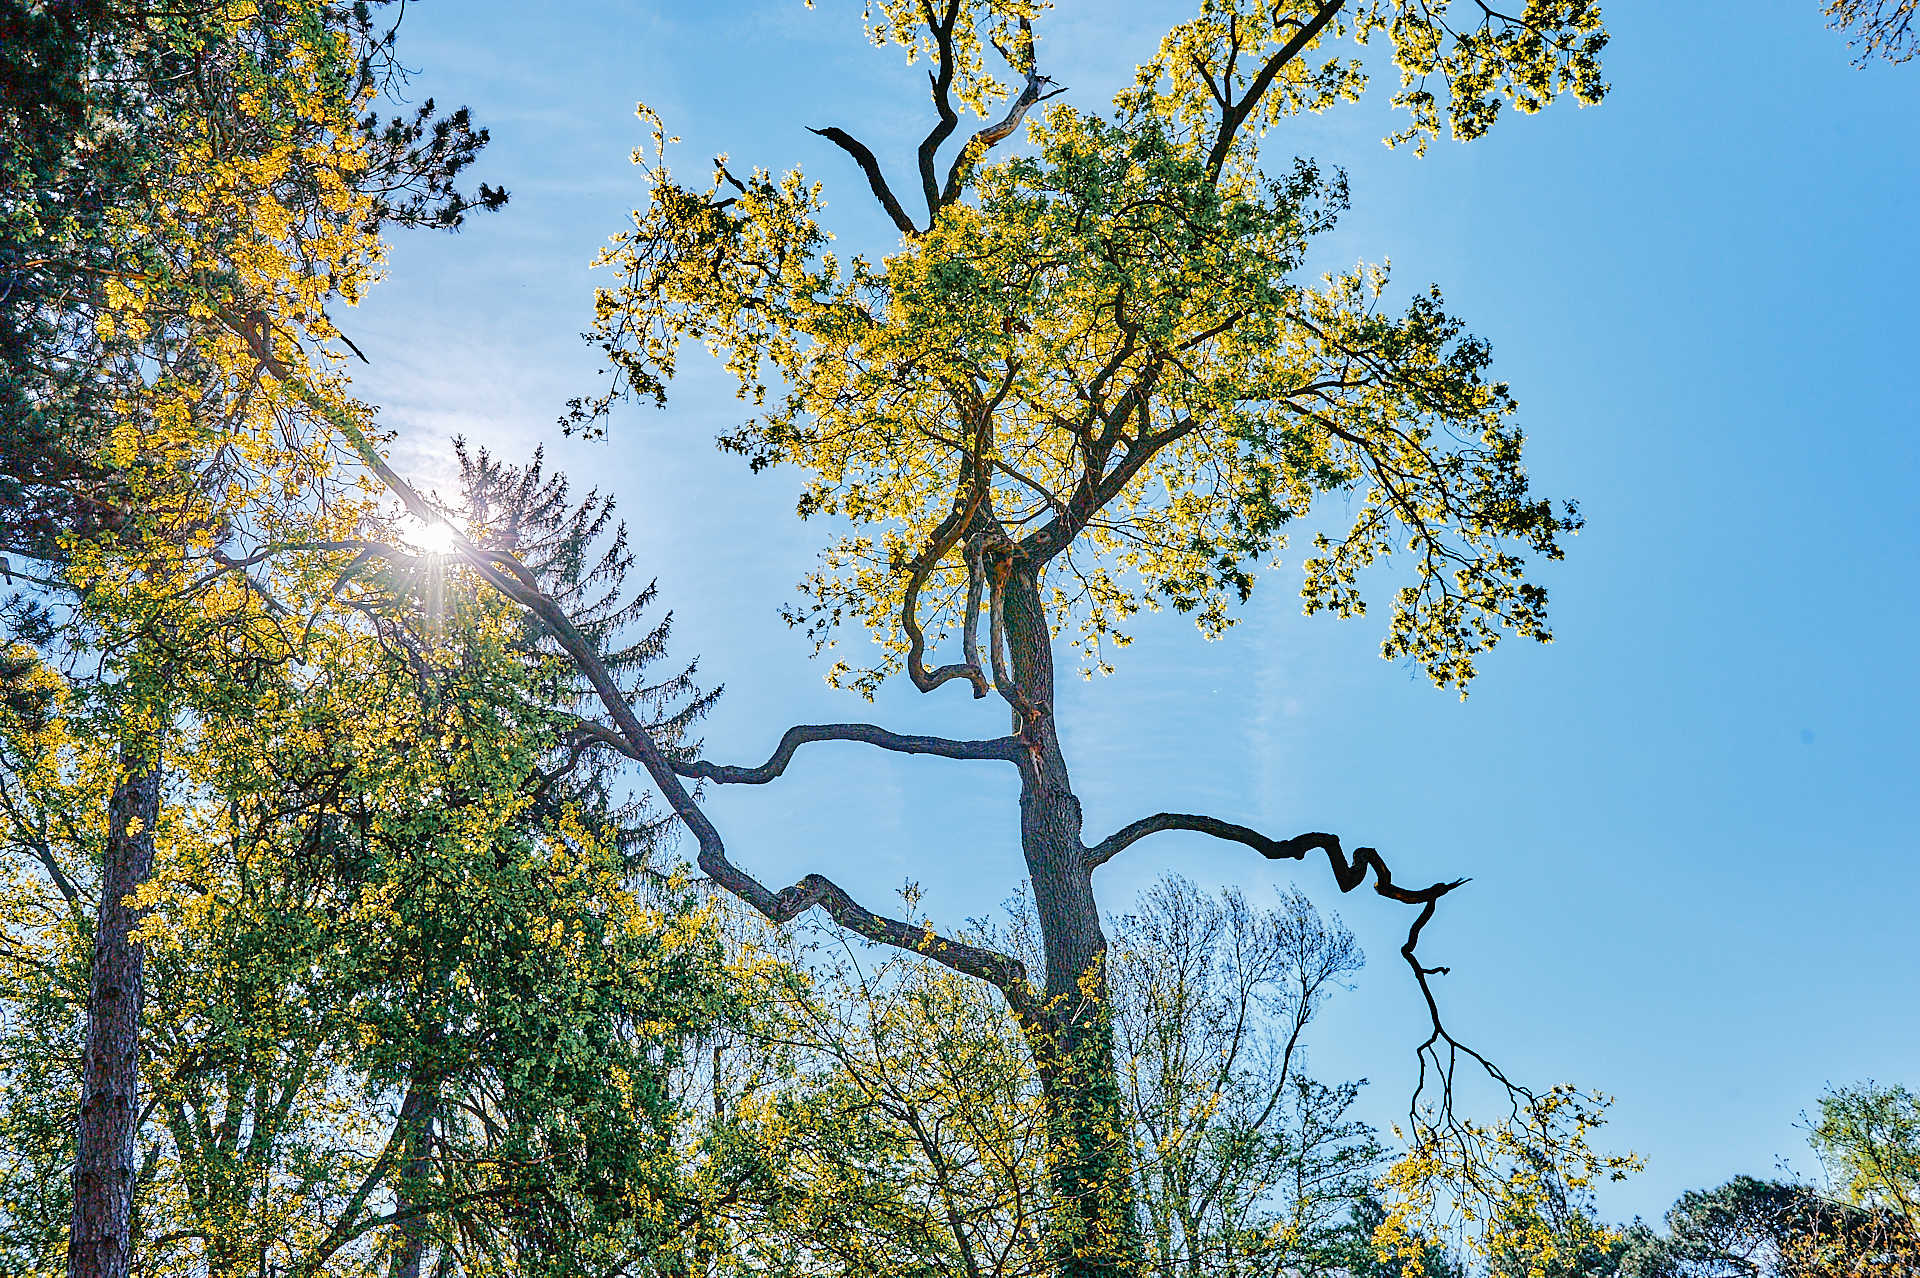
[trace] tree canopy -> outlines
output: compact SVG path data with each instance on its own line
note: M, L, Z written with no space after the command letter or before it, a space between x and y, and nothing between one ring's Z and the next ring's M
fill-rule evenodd
M1028 9L954 2L938 9L893 5L872 31L932 57L936 124L920 148L927 226L910 220L866 147L839 129L817 130L852 154L901 231L901 244L876 258L827 250L822 187L797 169L736 175L723 164L704 190L675 181L656 119L648 205L605 257L625 282L600 294L595 332L615 371L609 394L578 404L575 421L588 422L623 389L662 395L685 338L719 349L759 413L724 441L758 466L790 462L807 472L800 512L844 517L857 531L832 542L789 618L825 644L842 622L863 621L888 654L880 666L834 672L865 691L901 665L922 688L965 672L984 695L979 612L998 555L1048 569L1050 623L1076 633L1094 658L1141 606L1172 605L1216 634L1320 493L1355 493L1351 523L1315 536L1303 587L1309 611L1362 612L1361 572L1398 549L1409 556L1414 581L1395 594L1385 653L1420 660L1439 683L1465 686L1477 655L1507 632L1547 639L1544 590L1524 579L1524 554L1556 557L1578 513L1530 495L1511 395L1489 372L1491 352L1429 291L1392 314L1383 270L1363 266L1314 283L1296 278L1310 242L1347 204L1344 178L1304 159L1263 172L1259 140L1273 124L1359 96L1366 82L1357 60L1326 56L1322 44L1344 34L1386 41L1403 67L1409 139L1480 136L1505 102L1534 111L1561 93L1598 101L1603 33L1593 4L1530 4L1523 22L1478 11L1463 30L1446 5L1212 4L1173 31L1105 115L1045 101L1060 92L1040 73ZM940 182L932 158L956 127L955 104L1007 114L966 139ZM964 662L928 671L926 646L957 634ZM1025 119L1030 148L1001 161L988 154ZM1016 78L1004 85L984 69L990 43Z
M664 404L691 342L718 358L747 407L718 441L751 469L791 468L820 554L784 613L851 691L967 689L1007 726L967 740L858 722L787 726L762 764L716 762L696 735L719 694L674 647L672 620L607 492L578 492L538 448L520 462L457 438L438 488L402 476L376 408L355 398L347 312L380 277L395 229L453 229L506 192L467 179L487 135L465 110L381 107L407 83L397 5L379 0L0 0L0 693L0 1273L77 1278L522 1278L526 1275L1059 1278L1863 1278L1920 1273L1920 1102L1902 1085L1830 1088L1809 1124L1817 1181L1733 1179L1680 1197L1659 1228L1606 1223L1595 1190L1640 1163L1593 1147L1609 1101L1568 1083L1533 1087L1454 1034L1422 938L1463 878L1399 879L1380 850L1323 828L1271 835L1225 813L1149 811L1089 837L1054 685L1062 660L1103 671L1149 609L1174 609L1216 638L1290 552L1307 612L1357 617L1385 596L1383 653L1463 696L1503 637L1552 638L1542 567L1582 525L1578 506L1534 491L1516 396L1437 286L1408 289L1377 265L1310 271L1352 195L1334 162L1297 153L1303 117L1356 103L1391 63L1396 147L1481 139L1507 114L1602 100L1607 29L1591 0L1198 0L1105 104L1080 103L1049 75L1046 0L867 0L868 42L927 73L904 172L870 146L898 121L817 122L805 144L891 228L847 248L817 172L718 158L704 180L676 177L668 122L644 104L643 203L602 256L589 333L607 378L567 407L565 430L613 436L626 398ZM912 882L883 913L819 870L769 885L707 811L711 788L782 783L799 751L848 746L981 766L1009 779L1005 846L983 822L968 851L1020 856L1002 915L944 922ZM1200 835L1398 906L1416 1011L1404 1124L1377 1131L1357 1108L1367 1082L1308 1069L1324 1010L1362 968L1354 935L1294 887L1205 889L1169 872L1117 907L1095 877L1166 833ZM1864 59L1911 57L1913 5L1831 0Z

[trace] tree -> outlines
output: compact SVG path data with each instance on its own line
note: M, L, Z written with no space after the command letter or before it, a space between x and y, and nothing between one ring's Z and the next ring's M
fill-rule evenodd
M452 184L482 141L462 113L389 121L356 115L391 62L392 31L376 24L373 5L199 3L166 11L97 0L57 6L10 2L4 6L4 202L0 204L0 332L4 549L29 560L25 580L71 607L58 629L43 597L16 598L6 613L15 636L105 657L92 698L113 711L100 725L120 746L102 803L111 815L103 838L70 1249L73 1274L121 1274L127 1266L144 956L130 899L150 870L165 786L168 727L181 706L173 690L199 682L181 663L205 650L259 657L270 607L245 586L222 601L214 579L302 518L324 526L325 432L308 406L259 383L251 352L265 346L306 364L337 399L324 347L338 336L325 307L357 298L379 260L378 230L387 223L455 224L469 202Z
M686 1119L667 1081L686 1043L732 1016L734 996L708 910L662 854L660 821L612 785L603 748L568 737L577 679L519 613L443 559L415 552L369 511L346 575L329 559L304 580L273 583L302 641L290 656L234 672L174 735L172 792L151 878L139 895L151 1001L143 1047L147 1076L132 1241L151 1272L318 1274L384 1263L393 1278L456 1262L470 1273L580 1272L666 1248L686 1207L678 1155ZM42 728L11 724L7 840L51 826L43 879L25 882L0 1008L0 1125L32 1164L0 1172L0 1268L42 1274L59 1248L58 1214L38 1210L74 1147L62 1101L73 1095L69 1022L56 1008L84 997L79 927L61 928L52 875L90 889L85 851L61 830L76 742L60 714ZM667 624L637 625L654 592L627 589L631 558L604 498L573 502L563 479L462 451L462 488L446 512L480 535L511 540L547 590L570 601L665 740L677 740L711 703L682 668L658 675Z
M1835 1271L1806 1263L1818 1237L1834 1238L1856 1223L1807 1185L1737 1176L1717 1188L1684 1192L1666 1214L1667 1235L1663 1238L1639 1223L1627 1231L1620 1253L1618 1273L1626 1278L1830 1278Z
M386 1234L393 1278L457 1263L469 1272L564 1273L607 1270L669 1249L685 1206L678 1152L684 1118L667 1081L689 1044L735 1014L713 918L661 854L664 827L643 803L621 800L602 746L569 733L579 679L523 615L438 556L419 561L393 534L365 540L361 552L403 570L363 602L403 657L381 702L408 705L407 684L426 682L416 747L376 752L407 758L387 788L393 823L372 833L376 873L359 890L371 914L354 920L362 936L349 965L355 1033L369 1081L398 1098L384 1175L394 1206L359 1223L343 1216L329 1241L343 1243L369 1230ZM595 634L632 704L649 707L662 740L679 745L714 699L694 686L690 667L658 674L671 622L637 625L656 599L652 585L631 593L625 530L599 493L574 503L565 479L468 451L456 441L461 491L444 513L473 535L513 545L530 572ZM320 1250L292 1272L318 1272L328 1257Z
M1883 1086L1870 1082L1829 1090L1818 1102L1819 1118L1810 1131L1810 1143L1838 1175L1842 1191L1851 1203L1902 1220L1920 1243L1920 1097L1901 1085Z
M1920 1271L1920 1245L1907 1218L1876 1201L1850 1201L1813 1185L1736 1176L1717 1188L1684 1192L1664 1217L1668 1232L1662 1237L1638 1222L1627 1230L1614 1254L1620 1278L1902 1278Z
M714 1205L712 1248L723 1272L820 1276L965 1274L970 1278L1016 1278L1045 1271L1042 1114L1030 1058L1006 1011L987 986L909 954L884 949L875 955L841 933L815 926L776 943L792 976L767 985L756 1019L716 1048L715 1128L728 1192Z
M867 691L897 670L928 694L955 682L1005 701L1014 727L1002 737L957 741L852 724L797 726L760 767L673 762L651 741L559 609L486 546L464 546L469 563L551 626L601 694L604 736L640 761L699 843L699 866L717 884L778 923L816 905L861 937L923 953L1001 991L1033 1054L1044 1097L1055 1267L1074 1276L1135 1271L1143 1251L1131 1157L1111 1136L1122 1123L1105 936L1091 883L1095 870L1151 834L1181 828L1236 842L1274 860L1326 853L1342 891L1366 884L1415 912L1403 952L1434 1016L1421 1050L1423 1079L1450 1083L1463 1050L1441 1024L1416 944L1451 882L1399 885L1378 853L1318 831L1280 840L1210 815L1154 813L1089 844L1055 722L1055 634L1074 636L1094 663L1139 608L1172 605L1217 633L1287 531L1326 492L1354 493L1352 524L1316 535L1304 586L1309 611L1361 612L1361 574L1404 550L1414 571L1395 596L1383 652L1422 663L1440 685L1465 686L1479 657L1505 633L1547 639L1545 590L1524 576L1528 556L1556 558L1579 516L1529 492L1508 389L1488 376L1491 355L1432 291L1388 314L1385 272L1362 268L1311 286L1294 278L1309 241L1346 203L1345 183L1307 160L1263 172L1259 140L1271 125L1358 96L1366 80L1359 63L1325 55L1338 35L1385 43L1403 70L1404 141L1483 135L1506 103L1532 112L1565 92L1586 103L1602 97L1600 13L1589 0L1532 0L1518 16L1435 0L1211 0L1170 34L1106 117L1043 101L1060 93L1036 62L1037 5L1011 0L887 1L870 7L871 34L928 60L935 122L918 148L914 216L870 148L837 125L816 131L855 163L901 240L881 258L826 252L820 190L799 172L738 174L722 163L706 188L675 182L657 119L649 203L605 257L624 282L599 294L594 332L614 379L569 417L588 428L623 393L663 398L680 342L693 338L722 353L758 415L724 441L758 466L789 463L807 472L800 513L845 518L857 531L832 543L789 618L823 644L858 622L883 646L876 666L835 665L836 680ZM1019 774L1021 842L1045 954L1041 989L1014 956L866 908L820 873L775 891L737 864L681 779L761 784L778 776L799 746L830 739L1011 767ZM1409 1114L1417 1146L1457 1146L1486 1133L1420 1109ZM1025 124L1032 151L996 162L992 151ZM406 485L363 438L361 457L405 497ZM952 642L958 659L929 667L929 647ZM988 72L988 49L1008 64L1010 85ZM957 138L963 109L988 123Z
M1261 1276L1309 1269L1337 1253L1343 1218L1367 1194L1382 1151L1372 1130L1349 1115L1362 1083L1326 1085L1306 1073L1306 1032L1328 998L1349 982L1364 960L1354 939L1337 920L1326 921L1298 891L1283 893L1274 908L1257 908L1236 888L1212 896L1171 874L1144 892L1133 911L1114 922L1112 971L1117 1058L1136 1156L1148 1256L1153 1273Z
M102 654L105 673L92 696L113 712L101 725L120 745L108 788L88 1008L87 1075L80 1101L70 1266L74 1275L126 1272L144 960L132 898L150 870L165 786L168 729L182 706L173 690L200 683L181 663L206 648L256 657L271 647L268 604L246 587L222 602L213 580L299 521L325 526L325 430L307 405L259 382L253 352L264 347L305 365L338 398L323 348L339 336L325 308L355 300L378 264L380 228L397 222L455 225L470 202L452 183L483 141L462 112L437 120L430 104L409 121L357 116L391 63L392 30L375 23L376 6L210 1L160 11L103 0L49 6L10 0L0 11L4 196L0 198L0 440L0 546L31 561L26 580L71 605L71 621L56 633L44 599L16 599L5 614L15 636ZM505 193L482 189L480 202L497 207Z
M1825 1213L1835 1225L1805 1240L1798 1255L1804 1265L1847 1278L1920 1273L1920 1098L1902 1085L1883 1086L1870 1082L1827 1090L1818 1103L1819 1118L1810 1131L1810 1143L1826 1165L1840 1200Z
M345 232L396 226L457 227L470 207L500 208L507 193L484 184L471 196L456 184L488 139L463 108L441 117L430 99L407 117L350 114L366 106L365 90L394 83L397 25L379 22L390 0L347 6L277 3L245 7L209 0L156 12L115 0L82 0L54 5L8 0L0 6L0 324L0 537L8 553L58 562L60 538L88 535L125 518L124 464L107 452L111 431L137 407L126 396L144 380L143 355L241 317L214 304L260 266L303 276L346 302L366 283L349 258L325 259ZM299 92L319 92L320 116L303 120L286 109ZM318 252L289 252L284 231L298 226ZM301 60L342 39L345 48L323 50L330 67ZM282 96L256 92L283 75ZM344 149L324 154L330 128ZM235 160L265 165L242 172Z

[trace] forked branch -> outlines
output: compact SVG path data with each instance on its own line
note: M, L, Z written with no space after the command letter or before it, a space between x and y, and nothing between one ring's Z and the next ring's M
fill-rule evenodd
M1010 136L1033 106L1064 91L1058 88L1048 90L1053 81L1038 72L1031 21L1023 17L1020 21L1019 52L1000 51L1004 59L1025 77L1025 83L1002 118L976 131L955 156L949 168L945 183L931 209L930 216L956 200L967 171L989 150ZM923 165L930 158L923 156ZM930 200L933 193L929 185Z
M1052 79L1038 73L1031 20L1021 17L1016 49L995 48L1025 82L1000 119L984 126L969 137L952 160L943 186L936 178L936 155L958 126L960 115L953 102L953 86L958 66L953 34L960 15L960 0L950 0L937 15L932 5L925 6L924 20L933 39L933 68L928 74L937 120L915 151L927 212L929 231L942 209L956 201L967 172L985 153L1011 135L1032 106L1065 90L1051 87ZM896 227L907 236L921 235L895 194L871 148L843 129L833 126L809 129L845 151L859 166L878 202Z
M1304 860L1310 851L1324 851L1339 889L1345 894L1361 886L1372 870L1374 891L1384 898L1420 907L1399 951L1416 979L1429 1015L1431 1031L1418 1047L1419 1079L1414 1090L1410 1116L1417 1128L1428 1122L1418 1113L1429 1080L1439 1083L1441 1123L1454 1123L1452 1107L1455 1069L1462 1055L1475 1062L1519 1104L1536 1100L1533 1094L1516 1084L1482 1054L1456 1040L1444 1024L1429 978L1449 972L1445 966L1424 966L1417 956L1418 942L1440 899L1469 880L1459 879L1414 889L1394 883L1390 869L1375 848L1360 847L1348 858L1337 835L1314 831L1278 841L1250 828L1206 815L1163 812L1133 822L1086 850L1088 869L1098 868L1136 842L1158 832L1183 829L1248 846L1268 859Z
M1345 0L1322 0L1315 14L1296 30L1293 36L1265 62L1236 101L1229 101L1231 83L1220 84L1214 95L1222 104L1221 122L1208 158L1208 171L1216 177L1221 173L1239 130L1254 111L1279 74L1311 45L1344 5Z

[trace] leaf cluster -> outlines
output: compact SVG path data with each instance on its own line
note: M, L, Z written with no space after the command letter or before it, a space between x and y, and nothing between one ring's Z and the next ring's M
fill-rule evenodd
M576 401L569 424L592 430L623 393L663 399L683 342L700 341L722 357L755 415L720 442L759 467L790 463L805 475L798 513L838 527L786 617L823 648L858 623L882 645L878 664L835 666L832 677L870 693L890 670L917 666L923 644L959 634L972 651L988 557L1004 554L1049 573L1051 625L1074 636L1096 666L1141 608L1174 607L1217 636L1285 543L1287 524L1313 517L1326 494L1345 497L1351 521L1315 532L1302 587L1308 612L1360 613L1367 569L1401 553L1414 579L1394 594L1384 655L1418 662L1442 685L1465 687L1478 656L1507 632L1547 640L1545 589L1525 579L1527 557L1557 558L1580 516L1530 493L1510 393L1488 373L1492 353L1429 291L1397 315L1385 308L1386 271L1363 267L1310 283L1297 278L1310 246L1347 204L1344 177L1303 159L1273 175L1258 167L1259 129L1360 92L1358 68L1336 61L1310 72L1307 56L1333 35L1387 32L1413 76L1445 79L1459 135L1484 133L1502 100L1534 108L1562 92L1598 98L1599 17L1591 3L1528 4L1525 14L1455 31L1445 5L1209 3L1102 117L1060 104L1027 118L1028 152L966 167L951 200L930 187L931 223L879 258L829 251L821 186L796 170L738 175L723 160L704 189L679 183L665 162L666 130L652 114L648 204L601 259L621 281L599 291L592 334L613 375L602 394ZM903 4L884 30L915 50L941 26L907 37ZM1431 95L1409 92L1417 129L1434 127ZM870 155L842 141L884 191Z

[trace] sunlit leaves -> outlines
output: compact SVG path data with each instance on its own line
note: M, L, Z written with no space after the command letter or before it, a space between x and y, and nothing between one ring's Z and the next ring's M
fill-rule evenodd
M1609 1249L1619 1236L1576 1208L1597 1184L1623 1179L1643 1166L1639 1156L1596 1151L1589 1139L1604 1122L1609 1098L1561 1084L1542 1094L1517 1097L1510 1117L1486 1124L1443 1113L1415 1113L1405 1151L1379 1180L1389 1208L1373 1237L1380 1256L1418 1267L1434 1236L1454 1235L1481 1258L1524 1257L1521 1270L1533 1278L1582 1272L1577 1260L1588 1251Z
M1865 1084L1831 1089L1818 1100L1818 1119L1811 1129L1811 1144L1830 1165L1849 1201L1902 1219L1916 1250L1920 1250L1920 1097L1905 1087Z
M877 264L824 253L819 188L797 173L735 180L723 170L704 192L677 185L653 155L654 197L606 257L623 282L600 292L595 332L623 385L661 397L683 339L699 339L723 355L757 416L723 441L759 466L791 462L806 472L800 514L832 516L855 530L831 542L788 617L824 647L847 621L863 621L889 655L874 668L835 667L835 676L869 692L907 649L906 612L936 641L963 627L974 536L935 538L955 513L1048 568L1056 628L1073 634L1096 664L1141 607L1173 606L1217 635L1321 493L1353 493L1351 525L1321 532L1304 581L1308 611L1360 612L1363 570L1396 552L1410 560L1415 584L1396 594L1385 654L1421 662L1439 683L1465 686L1477 654L1508 632L1546 639L1544 591L1522 579L1526 554L1554 557L1578 516L1529 495L1510 395L1486 373L1491 353L1429 292L1396 316L1384 310L1385 272L1361 268L1314 284L1295 278L1309 243L1345 206L1344 180L1302 160L1281 176L1215 180L1205 138L1193 138L1152 94L1131 93L1111 120L1058 105L1029 127L1034 152L979 169L970 195ZM612 396L579 405L577 420L593 421Z
M1010 93L1008 87L988 72L988 50L1009 53L1018 70L1022 45L1017 34L1020 20L1032 20L1051 7L1047 0L865 0L862 17L868 38L877 46L896 46L905 49L909 63L941 64L951 65L951 95L955 100L983 115Z

